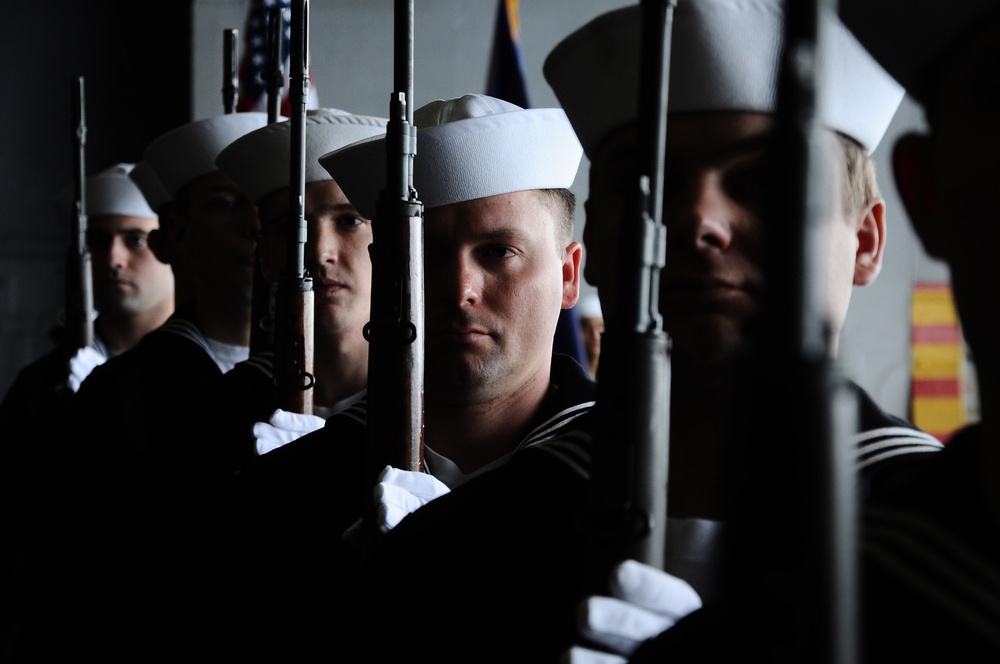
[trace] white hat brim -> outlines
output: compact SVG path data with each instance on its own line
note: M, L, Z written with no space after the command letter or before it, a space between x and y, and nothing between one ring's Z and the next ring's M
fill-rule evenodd
M672 19L668 103L669 113L719 111L776 112L784 30L783 2L777 0L678 0ZM637 5L606 12L567 37L550 52L543 65L543 73L572 122L589 156L611 131L634 122L637 116L642 13ZM829 65L822 79L820 118L828 127L852 137L871 153L877 147L904 95L902 87L885 72L833 15L827 15L827 35L819 59Z
M562 109L524 109L481 95L467 95L449 102L462 108L450 108L441 116L441 99L415 111L416 145L413 167L413 184L418 199L428 208L518 191L536 189L569 188L575 179L583 153L581 145ZM320 158L320 162L338 183L361 214L374 219L375 205L387 180L386 138L382 135L334 151ZM486 114L463 118L471 106Z

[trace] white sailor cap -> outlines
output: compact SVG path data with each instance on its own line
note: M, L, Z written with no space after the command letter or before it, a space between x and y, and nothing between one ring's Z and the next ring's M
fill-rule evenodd
M121 215L157 219L156 214L137 185L130 179L129 174L134 167L133 163L118 163L86 179L86 204L88 216Z
M129 171L129 176L142 193L151 209L158 211L165 205L171 201L171 196L147 162L139 162Z
M416 128L416 151L413 168L413 184L419 200L428 208L524 190L569 188L575 179L582 156L582 148L563 110L556 108L524 109L514 104L486 95L469 94L456 98L435 100L414 111L413 123ZM320 158L320 162L341 186L358 211L367 218L373 218L376 202L386 182L386 140L383 136L365 140L332 152Z
M218 167L233 179L248 197L256 203L272 192L289 187L291 154L291 120L273 123L244 135L225 148L215 160ZM304 126L306 154L305 153L305 183L332 180L332 175L318 163L321 156L334 150L367 138L385 134L387 119L354 114L338 109L325 108L308 110Z
M217 171L215 159L222 150L236 139L267 124L267 112L242 112L221 115L192 122L169 131L150 143L144 151L143 158L155 172L171 197L175 198L182 187L196 178Z
M963 43L975 30L991 23L984 19L1000 20L1000 5L994 0L956 0L942 4L932 4L926 0L842 0L838 4L840 15L846 25L896 80L900 82L914 98L924 100L927 94L925 76L931 67L945 57L953 46Z
M669 113L725 110L775 113L784 31L784 0L679 0L673 12L668 99ZM549 54L543 66L544 75L569 116L589 156L610 131L635 121L637 116L639 63L641 44L641 11L638 4L602 14L562 40ZM825 125L855 139L871 153L877 147L903 97L904 90L876 63L832 13L827 15L827 36L819 59L829 64L820 93L820 118Z
M128 176L135 165L131 163L118 163L85 179L85 199L87 216L92 217L116 215L154 219L158 218L139 188ZM61 216L75 214L74 193L73 186L71 185L62 190L57 197L57 208Z

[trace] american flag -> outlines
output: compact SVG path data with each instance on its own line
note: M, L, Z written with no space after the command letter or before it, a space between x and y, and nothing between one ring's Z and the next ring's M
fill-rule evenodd
M290 0L251 0L243 34L243 47L238 71L239 89L236 111L240 112L253 111L266 112L268 101L266 74L268 66L269 45L268 41L269 31L268 26L272 8L282 7L282 65L283 79L278 114L288 118L291 112L289 90L290 62L291 7ZM314 109L319 107L310 65L307 108Z

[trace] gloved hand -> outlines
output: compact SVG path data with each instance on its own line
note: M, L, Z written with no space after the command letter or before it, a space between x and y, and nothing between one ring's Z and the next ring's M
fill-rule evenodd
M580 646L574 646L564 654L561 660L561 664L627 664L627 659L622 656L590 649Z
M325 425L325 419L313 415L303 414L277 409L271 416L268 423L258 422L253 426L256 452L260 455L282 446L296 439L321 428Z
M84 346L78 350L74 357L70 359L69 366L70 371L67 380L67 385L74 393L77 392L84 379L91 373L93 369L105 362L106 358L97 350L91 346Z
M404 517L432 500L451 491L446 485L429 473L417 471L405 471L387 465L378 477L378 482L374 489L374 498L376 502L377 527L383 535L397 525Z
M685 581L658 569L634 560L626 560L613 567L610 579L610 596L590 596L580 604L578 616L578 627L582 636L588 641L604 648L610 652L603 652L584 646L575 646L565 654L564 661L574 664L605 664L624 663L644 641L656 636L690 613L700 608L702 603L696 591Z
M404 517L430 501L451 491L446 485L429 473L401 470L387 465L378 476L378 482L372 491L376 506L376 524L380 533L384 534L396 526ZM363 519L359 519L344 531L342 538L353 546L360 548L363 544Z

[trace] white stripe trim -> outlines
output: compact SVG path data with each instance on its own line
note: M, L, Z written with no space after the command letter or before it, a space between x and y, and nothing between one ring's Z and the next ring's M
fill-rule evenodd
M592 409L597 401L591 401L578 404L559 412L541 424L529 433L515 449L515 452L521 449L534 446L551 438L574 420Z
M864 512L863 533L864 548L867 554L885 566L886 571L962 619L990 640L1000 645L1000 575L978 552L966 547L949 533L932 522L913 515L887 510L869 508Z
M924 446L912 446L908 447L894 448L856 462L856 470L861 471L869 466L893 457L900 456L909 456L915 454L928 454L937 452L938 450L928 448Z
M881 428L868 430L852 435L851 438L859 444L878 438L912 438L926 441L939 446L943 444L936 438L925 432L919 430L906 427L885 427Z

